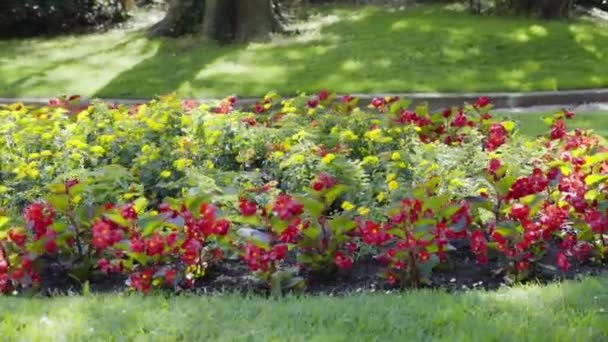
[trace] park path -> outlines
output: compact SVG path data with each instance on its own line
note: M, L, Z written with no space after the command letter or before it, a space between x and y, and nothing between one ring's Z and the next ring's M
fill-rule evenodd
M494 108L510 112L526 111L530 112L539 111L548 111L563 108L579 112L600 111L608 111L608 88L594 89L559 91L511 92L459 93L390 93L368 94L349 94L359 98L364 103L370 102L375 97L397 96L406 99L412 99L414 105L418 103L427 102L432 110L436 110L464 103L472 103L481 96L491 97ZM0 104L6 104L19 102L29 105L46 105L51 98L0 98ZM97 99L104 102L130 105L147 102L151 99ZM238 98L237 105L242 108L251 106L257 102L259 98ZM196 100L202 103L217 101L214 99L205 98ZM91 101L85 97L84 101Z

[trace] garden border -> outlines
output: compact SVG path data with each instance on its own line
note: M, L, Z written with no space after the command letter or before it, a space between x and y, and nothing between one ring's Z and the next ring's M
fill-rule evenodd
M491 98L495 108L502 109L513 109L535 107L546 107L549 111L553 108L583 106L592 105L590 110L600 110L608 108L608 88L599 89L570 90L560 91L509 92L461 93L388 93L366 94L349 94L369 103L375 97L397 96L401 98L412 99L414 104L427 102L432 110L448 107L458 103L472 103L481 96L487 96ZM21 103L28 105L42 105L47 104L50 98L0 98L0 104ZM104 102L131 105L149 102L151 99L109 99L99 98ZM237 105L241 107L255 104L260 98L239 98ZM199 102L209 102L215 99L201 98ZM91 101L88 97L84 101Z

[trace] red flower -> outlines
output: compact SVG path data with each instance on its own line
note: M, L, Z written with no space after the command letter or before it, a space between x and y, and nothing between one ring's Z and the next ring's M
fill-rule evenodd
M284 243L296 243L299 239L300 235L300 231L297 226L296 224L292 223L282 232L281 233L278 240Z
M256 113L260 114L264 112L265 110L264 106L259 103L256 103L255 105L255 109Z
M557 140L562 138L567 135L566 134L566 128L563 119L562 120L561 118L556 120L554 124L551 126L550 135L550 136L552 140Z
M54 210L51 206L39 203L33 203L25 209L24 214L26 221L31 224L35 234L35 240L39 239L46 234L48 226L49 226L54 222L55 214Z
M12 279L16 281L21 280L25 275L25 273L23 269L19 268L14 268L16 269L13 269L11 276Z
M483 264L487 263L487 243L484 231L480 230L476 230L471 233L471 238L470 247L472 252L476 255L478 263Z
M158 233L154 233L145 243L146 254L149 256L159 255L163 253L164 247L164 241L163 237L159 234Z
M516 265L517 270L521 271L525 271L528 270L529 265L528 262L524 261L525 260L521 260L517 262Z
M472 105L476 108L483 108L487 106L491 103L491 99L489 97L483 96L481 97L477 98L479 99Z
M491 159L489 163L488 170L489 172L494 173L501 167L501 163L499 159L494 158L492 159Z
M490 127L488 136L485 144L485 148L489 151L493 151L495 150L506 142L506 138L507 132L505 128L502 124L498 123L493 123Z
M220 236L226 236L229 230L230 222L224 219L221 219L216 222L214 226L214 233Z
M337 266L342 269L347 269L351 267L352 267L353 263L352 257L346 256L341 252L337 250L334 260Z
M270 259L273 260L282 260L286 257L288 252L288 248L287 244L278 244L273 247L270 253Z
M0 259L0 274L6 274L8 271L8 262L6 260L2 259Z
M251 202L245 199L240 199L239 202L239 206L241 215L246 216L252 216L256 214L257 210L257 206L255 202Z
M387 276L387 281L390 285L394 285L397 281L397 279L395 275L391 273L388 273Z
M521 222L527 220L530 210L528 206L517 203L512 206L511 211L511 216L517 220Z
M145 250L145 243L141 240L137 238L133 237L132 237L130 242L131 251L135 253L143 253Z
M166 283L172 285L176 282L175 281L177 275L177 271L173 269L169 269L165 271L165 275L164 275Z
M303 211L303 205L295 201L288 195L282 194L284 195L279 195L272 210L276 215L278 215L281 220L289 220L295 216L301 214Z
M556 263L557 267L563 271L568 271L569 267L570 269L570 264L566 256L563 252L559 252L556 257Z
M384 104L384 100L379 98L373 98L371 104L373 107L377 109L382 107Z
M423 250L419 252L418 255L419 260L424 263L425 262L430 259L430 254L425 250Z
M17 246L22 247L24 246L27 238L26 234L20 229L16 228L12 228L8 233L8 236L11 241L17 245Z
M192 109L196 108L197 104L197 102L191 99L184 99L181 103L181 107L183 111L187 112L192 110Z
M317 99L310 99L307 104L309 108L316 108L318 106L319 102Z
M341 97L343 98L341 99L343 103L349 103L353 101L354 99L355 98L349 95L345 95Z
M323 190L325 186L322 182L318 181L314 181L312 185L313 190L318 191L319 191Z
M51 254L51 255L56 253L57 251L57 246L56 242L54 238L50 238L49 241L48 239L44 245L44 248L46 252L46 253Z
M327 90L323 89L324 90L319 91L318 96L319 100L324 101L328 99L329 97L329 92Z
M122 209L121 214L122 217L127 220L133 220L137 219L137 213L133 205L127 205Z
M108 273L110 268L110 264L107 259L106 259L103 258L98 260L98 265L100 269L103 273Z

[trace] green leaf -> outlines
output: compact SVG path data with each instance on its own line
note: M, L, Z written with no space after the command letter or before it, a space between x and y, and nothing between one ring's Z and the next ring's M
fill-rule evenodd
M10 222L10 218L5 216L0 216L0 229L4 227L6 224Z
M117 224L121 226L126 227L130 226L130 222L123 218L121 214L117 212L111 212L109 213L105 213L104 216L108 219Z
M502 179L496 184L496 189L501 196L505 196L508 192L511 186L512 186L516 179L516 177L512 176L507 176Z
M401 109L405 109L409 107L412 101L408 99L402 99L397 101L392 104L391 105L389 109L391 114L398 114Z
M65 223L59 222L55 222L49 227L56 233L62 233L66 231L67 229L67 224Z
M341 195L345 193L348 189L348 187L344 185L340 184L336 185L328 190L325 194L325 203L326 205L330 205L335 202L336 199Z
M438 196L434 196L424 201L424 204L426 208L430 208L434 213L438 212L440 208L449 202L450 196L448 195L442 195Z
M585 181L586 185L590 186L603 181L608 180L608 174L591 174L593 175L588 175L585 179Z
M147 207L148 203L148 200L144 197L140 197L133 202L134 209L139 213L144 212Z
M317 240L319 237L321 233L321 228L317 225L312 225L302 231L303 236L304 236L310 239Z
M352 231L353 229L357 227L357 223L353 220L347 217L343 216L339 216L332 218L328 223L333 233L336 234L340 233L341 234Z
M390 234L398 237L404 239L406 236L405 232L402 230L397 228L393 228L393 229L388 230L389 235Z
M69 192L71 196L76 196L80 195L85 191L87 186L86 182L79 182L79 183L71 187L70 186Z
M289 226L289 222L282 220L277 217L273 217L271 220L271 224L272 230L278 234L280 234Z
M66 190L66 187L64 183L55 183L47 185L47 187L49 190L51 192L55 194L64 194Z
M64 212L68 209L69 203L69 196L66 194L54 194L56 195L51 195L47 198L47 202L51 204L53 208L59 211Z
M144 236L148 236L155 232L158 228L162 226L164 222L161 218L157 217L144 217L139 219L138 219L137 223L139 228L142 232L143 237Z
M232 218L231 219L232 222L244 224L254 227L261 227L262 223L259 217L254 215L252 216L244 216L240 215Z
M297 202L301 203L304 207L305 211L315 218L319 218L324 209L324 204L314 199L307 197L300 196L296 196L295 198Z
M608 160L608 152L601 152L603 153L598 153L594 155L585 157L585 165L592 165L603 162Z

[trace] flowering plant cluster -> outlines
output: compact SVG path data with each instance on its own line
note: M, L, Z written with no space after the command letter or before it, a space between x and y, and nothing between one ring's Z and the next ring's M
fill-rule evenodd
M519 135L516 121L493 119L490 98L481 98L473 104L432 112L425 106L410 108L410 102L396 97L374 98L366 109L358 106L359 99L325 92L283 100L271 93L248 110L237 110L238 100L232 96L215 104L202 104L169 96L132 107L103 104L79 105L77 96L54 101L44 108L31 108L17 103L0 109L0 293L39 285L50 268L81 282L110 273L123 274L129 288L145 293L158 286L181 291L204 281L209 269L229 260L242 262L266 289L275 292L304 288L310 278L335 277L352 271L360 258L374 258L382 267L378 275L394 286L420 286L430 281L435 269L449 267L452 253L464 247L480 267L492 267L508 279L524 280L547 268L559 273L584 263L605 263L608 258L606 243L608 231L608 149L600 137L581 130L567 131L566 121L574 115L566 110L546 118L548 133L533 140Z

